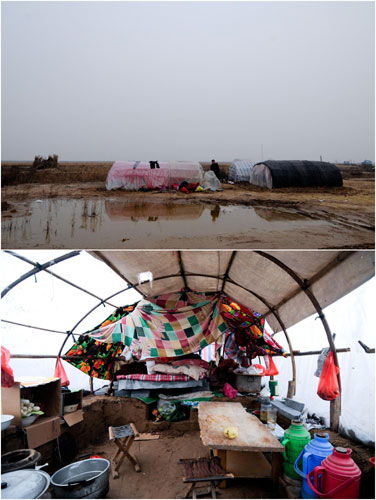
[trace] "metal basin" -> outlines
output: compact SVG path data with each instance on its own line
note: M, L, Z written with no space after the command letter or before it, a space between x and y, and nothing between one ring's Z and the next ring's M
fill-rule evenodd
M6 415L1 415L1 429L2 431L8 428L11 423L11 422L14 418L14 416L13 415L9 415L5 414Z
M56 498L104 498L108 492L109 488L109 480L110 462L105 459L88 459L82 461L73 463L57 471L51 478L51 483L53 486Z
M259 393L261 389L261 375L254 375L236 374L234 386L239 392L246 393Z

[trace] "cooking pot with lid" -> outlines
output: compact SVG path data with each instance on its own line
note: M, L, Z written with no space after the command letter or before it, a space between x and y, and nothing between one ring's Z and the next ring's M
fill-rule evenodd
M6 499L29 499L50 498L46 492L50 484L50 476L45 471L30 469L24 469L1 474L1 498Z

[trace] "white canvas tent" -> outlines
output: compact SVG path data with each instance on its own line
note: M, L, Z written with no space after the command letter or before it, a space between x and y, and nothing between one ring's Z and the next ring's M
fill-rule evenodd
M369 251L347 252L330 251L316 252L252 252L248 251L230 252L165 251L147 252L108 252L94 252L99 261L85 253L60 264L65 276L85 287L92 285L92 290L99 296L110 296L111 290L124 288L124 280L130 288L126 294L110 300L115 307L133 302L142 296L153 296L187 287L199 291L213 291L222 290L237 301L263 314L277 335L276 340L289 350L291 343L294 350L319 349L328 345L328 337L321 321L328 320L332 330L338 334L337 347L352 347L351 353L339 354L343 395L340 425L365 441L374 441L374 405L372 401L374 382L373 356L357 350L356 341L361 340L373 347L369 332L375 320L369 297L374 291L373 281L368 283L367 294L351 308L347 307L332 316L326 314L328 306L334 307L343 301L343 297L371 278L374 272L374 253ZM38 273L38 283L29 278L10 291L3 300L3 318L62 331L59 335L30 329L26 330L3 322L3 343L14 354L40 353L56 355L65 331L70 331L73 324L80 323L75 333L81 333L93 327L114 309L109 304L104 312L103 303L43 273ZM314 385L319 381L313 377L313 370L307 370L308 360L313 367L318 356L296 358L296 397L315 407L318 399ZM35 360L13 359L21 375L44 369L51 375L56 360L49 358L36 366ZM30 267L3 252L6 285ZM287 383L292 377L292 364L288 359L276 358L281 371L279 378L282 392L288 389ZM357 416L350 406L357 402L354 394L361 394L362 413L367 422L359 433ZM310 316L310 327L300 327L299 333L290 335L291 327ZM321 307L320 320L314 321L318 314L316 307L307 295L307 290L311 290ZM139 283L140 272L152 272L152 282ZM30 252L38 262L44 262L46 251ZM65 363L69 377L85 376ZM329 415L329 403L319 400L321 411ZM313 335L312 320L320 333ZM44 295L40 295L38 291L43 284ZM287 335L285 339L281 323ZM292 276L287 270L294 271Z

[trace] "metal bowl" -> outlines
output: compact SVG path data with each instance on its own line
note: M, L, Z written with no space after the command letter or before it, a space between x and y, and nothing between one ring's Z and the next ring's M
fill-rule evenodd
M32 416L24 417L22 419L22 427L27 427L34 423L38 416L39 415L30 415Z
M110 461L102 459L89 459L73 463L64 467L53 474L51 480L56 498L89 498L93 499L98 498L104 498L109 489L109 477Z
M14 418L14 416L13 415L9 415L5 414L6 415L1 415L1 429L2 431L8 428L11 422Z

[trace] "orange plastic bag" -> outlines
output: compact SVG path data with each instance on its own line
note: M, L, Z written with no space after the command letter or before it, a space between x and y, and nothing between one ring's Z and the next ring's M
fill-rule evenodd
M317 393L320 398L324 400L331 401L337 398L340 393L339 389L338 378L337 376L340 370L340 368L335 365L332 352L330 352L327 358L323 367L321 375L319 381Z
M57 359L54 376L61 379L61 386L63 387L65 386L69 386L70 383L67 375L63 366L61 359L58 357Z
M264 374L266 376L272 376L280 374L271 356L268 355L269 369L268 366Z
M1 347L1 386L4 387L8 388L13 386L14 382L14 378L13 371L9 364L10 359L11 355L9 351L9 350L2 346Z

